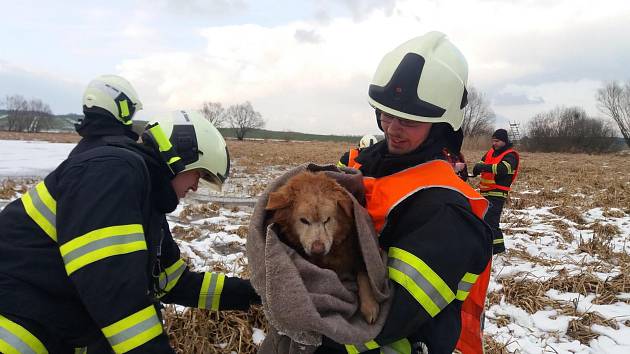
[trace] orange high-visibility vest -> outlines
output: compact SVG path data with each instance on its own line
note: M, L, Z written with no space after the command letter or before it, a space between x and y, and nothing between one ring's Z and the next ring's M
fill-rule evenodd
M349 167L358 169L361 165L357 162L354 160L358 157L360 150L357 148L353 149L352 148L349 152L348 164L346 165Z
M383 230L389 213L394 207L413 194L424 189L437 187L450 189L460 193L467 198L474 213L481 221L488 207L488 201L455 174L451 165L445 161L435 160L406 169L394 174L378 178L364 177L363 181L367 205L367 210L371 217L376 230L379 234ZM472 287L462 306L461 318L462 322L462 330L456 347L465 354L472 354L483 353L481 325L481 318L485 301L490 272L490 262Z
M503 186L496 183L495 179L496 175L491 172L481 172L480 179L479 188L481 192L484 192L492 190L500 190L508 192L510 191L510 186ZM505 155L509 153L514 153L517 158L517 166L512 177L511 183L513 183L516 179L520 165L518 162L520 158L517 152L510 148L495 157L492 156L494 151L495 150L491 148L486 154L483 160L484 163L492 165L495 164L499 164Z

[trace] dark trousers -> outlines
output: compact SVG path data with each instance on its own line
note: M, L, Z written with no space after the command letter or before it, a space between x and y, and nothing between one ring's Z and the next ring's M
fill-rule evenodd
M494 197L490 196L485 198L490 202L489 209L485 215L484 220L488 223L492 230L493 236L493 254L501 253L505 251L505 247L503 239L503 234L499 226L500 220L501 215L505 201L505 198L499 197Z

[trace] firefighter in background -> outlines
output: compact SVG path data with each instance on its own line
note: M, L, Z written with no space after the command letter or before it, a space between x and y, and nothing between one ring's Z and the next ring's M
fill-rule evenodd
M336 344L327 339L316 353L414 353L420 348L432 354L450 354L457 348L464 353L483 353L481 321L489 277L492 246L492 232L482 219L488 203L481 195L456 175L452 164L447 161L443 150L460 148L463 136L459 130L463 120L463 110L467 103L466 88L468 69L464 56L441 32L431 32L401 44L381 60L369 88L369 102L375 109L378 127L384 132L385 139L368 149L364 149L349 167L357 168L363 173L367 209L378 233L380 246L388 253L388 270L393 288L392 304L381 333L370 342Z
M174 353L163 328L159 307L161 302L208 309L248 309L251 303L259 300L248 281L214 272L192 272L181 258L179 249L172 237L165 214L172 212L187 192L197 190L200 178L217 188L221 187L229 173L229 158L225 141L210 122L191 112L180 111L160 117L145 129L142 143L136 142L137 135L131 130L132 116L143 107L133 87L122 77L107 75L96 78L88 85L83 100L85 119L75 128L83 138L65 161L33 188L0 211L0 353L76 353L88 347L88 353Z
M517 177L519 166L519 155L513 148L513 144L509 139L506 129L498 129L493 133L491 141L492 147L473 168L473 175L476 176L480 175L479 189L481 194L490 202L490 206L485 216L485 220L493 228L493 254L501 253L505 251L504 238L503 234L499 226L501 214L511 186Z
M378 141L376 137L368 134L363 136L359 141L358 148L352 149L349 151L344 153L340 159L337 164L338 167L346 167L350 164L354 162L354 160L362 150L371 146L377 143Z

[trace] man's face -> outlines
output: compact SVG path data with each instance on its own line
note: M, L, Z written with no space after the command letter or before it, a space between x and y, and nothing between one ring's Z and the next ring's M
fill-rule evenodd
M385 134L389 153L397 155L401 155L409 153L415 150L425 141L429 134L432 123L422 122L398 118L381 112L380 119L382 128Z
M180 200L186 196L187 192L192 190L193 192L197 190L199 181L201 174L199 170L196 169L178 173L171 181L172 186L176 193L179 200Z
M498 150L502 148L507 144L501 140L494 138L491 139L493 149L496 150Z

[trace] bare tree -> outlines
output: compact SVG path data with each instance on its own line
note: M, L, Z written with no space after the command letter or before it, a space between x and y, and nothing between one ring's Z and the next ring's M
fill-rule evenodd
M557 107L549 111L538 114L531 119L527 126L528 137L522 142L523 147L528 151L561 152L605 152L617 150L619 144L615 144L613 128L610 122L588 116L582 107Z
M226 112L226 118L231 127L235 129L235 133L238 140L243 140L246 134L253 129L258 129L264 127L265 123L260 113L255 111L249 101L247 102L230 106Z
M468 103L464 110L464 117L461 129L465 137L484 135L490 135L493 130L494 123L496 116L482 92L478 91L474 86L468 86Z
M612 81L605 84L603 88L598 89L596 97L600 111L615 121L628 147L630 147L630 81L628 81L622 85L616 81Z
M225 114L225 110L221 103L208 101L203 103L200 113L216 127L221 127L225 121L226 117Z
M13 95L5 97L4 103L7 111L7 128L9 131L28 132L37 132L44 128L48 128L50 125L50 119L52 115L52 112L48 104L39 99L34 99L27 101L22 95Z

